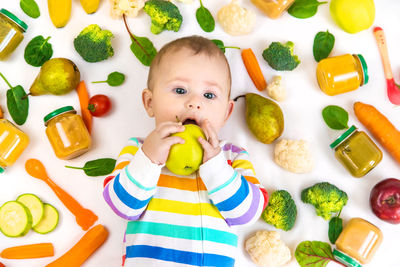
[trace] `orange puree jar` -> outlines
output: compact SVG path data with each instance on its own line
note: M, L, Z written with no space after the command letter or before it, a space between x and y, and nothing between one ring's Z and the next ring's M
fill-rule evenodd
M361 264L369 263L379 247L382 241L383 237L382 233L379 228L365 220L360 218L352 218L346 225L335 243L336 247L333 252L334 257L340 262L349 267L361 267Z
M20 130L13 124L6 119L0 119L0 173L4 172L5 168L12 165L19 157L29 144L29 137L25 133Z
M91 137L81 117L76 112L72 106L66 106L55 110L44 117L44 121L46 126L46 133L49 140L57 157L61 159L72 159L88 151L91 145Z
M294 0L251 0L251 2L267 15L269 17L272 19L276 19L280 17L284 11L285 11L293 4Z
M369 79L367 65L363 56L359 54L357 55L346 54L340 56L325 58L318 63L316 73L319 86L324 93L331 96L355 90L367 83Z

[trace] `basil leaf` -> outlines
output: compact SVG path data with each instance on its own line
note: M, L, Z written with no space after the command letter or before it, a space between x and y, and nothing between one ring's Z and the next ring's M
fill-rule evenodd
M53 54L52 45L47 41L52 37L48 37L45 40L43 36L39 35L39 36L34 37L28 44L25 49L24 55L25 61L29 64L33 66L38 67L42 66L45 62L51 58Z
M7 107L10 114L15 123L19 125L23 125L26 121L28 114L29 105L29 101L27 95L22 86L19 85L14 87L7 90Z
M85 174L88 176L102 176L110 174L114 170L116 162L116 160L111 158L102 158L90 161L89 161L85 163L84 167L80 167L66 166L64 167L75 169L79 169L84 170Z
M200 1L200 8L197 9L196 14L196 18L201 28L206 32L211 32L214 30L215 26L215 21L211 13L208 9L204 7L201 0Z
M107 80L103 81L95 81L91 83L108 83L108 85L113 86L117 86L121 85L124 81L125 80L125 76L123 73L117 72L113 72L109 74Z
M319 5L327 3L326 1L324 2L319 2L316 0L295 0L295 1L288 10L288 13L294 17L303 19L308 18L313 16L317 13L318 7Z
M223 52L224 54L225 52L225 47L223 41L216 39L212 39L214 40L211 40L214 44L218 46L218 48L220 48Z
M37 18L40 16L40 12L39 8L37 4L34 0L21 0L20 2L20 6L22 10L23 10L25 14L33 18Z
M322 112L322 115L324 120L329 127L336 130L340 130L349 128L348 125L348 118L349 120L348 114L344 109L338 106L332 105L325 107Z
M324 267L331 261L335 261L333 257L332 250L331 246L327 243L319 241L302 241L297 247L295 253L295 257L297 261L301 267Z
M329 225L328 236L331 243L334 244L335 244L336 241L343 229L343 222L341 218L337 217L332 217L329 223Z
M314 39L313 50L313 54L316 61L318 62L323 59L328 57L333 48L335 41L335 37L327 30L326 32L322 32L322 31L317 33Z

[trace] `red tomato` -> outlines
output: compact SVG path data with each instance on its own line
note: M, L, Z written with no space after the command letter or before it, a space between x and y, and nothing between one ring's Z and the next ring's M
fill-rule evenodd
M97 117L101 117L107 114L110 110L112 106L110 99L105 95L100 94L94 96L89 99L89 103L88 108L92 115Z

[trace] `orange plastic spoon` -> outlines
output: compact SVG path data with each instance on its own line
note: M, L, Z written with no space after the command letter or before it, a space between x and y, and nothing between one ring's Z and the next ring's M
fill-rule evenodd
M63 203L70 211L76 217L76 221L81 228L85 231L87 230L97 221L98 217L90 210L84 208L70 195L51 180L48 176L44 166L39 160L35 159L30 159L26 161L25 166L26 171L32 176L36 178L44 181L54 192Z

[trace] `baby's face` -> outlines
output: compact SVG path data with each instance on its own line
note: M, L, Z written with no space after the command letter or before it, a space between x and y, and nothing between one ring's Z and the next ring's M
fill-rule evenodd
M193 52L185 48L169 53L163 57L154 76L152 92L145 90L143 96L144 104L147 111L150 116L155 117L156 126L165 121L172 121L176 122L177 118L184 123L195 123L201 127L206 119L209 121L217 134L221 128L229 117L233 109L233 103L229 98L230 83L229 78L229 73L226 64L223 59L216 56L212 57L203 54L193 55ZM150 95L150 101L146 104L146 94Z

